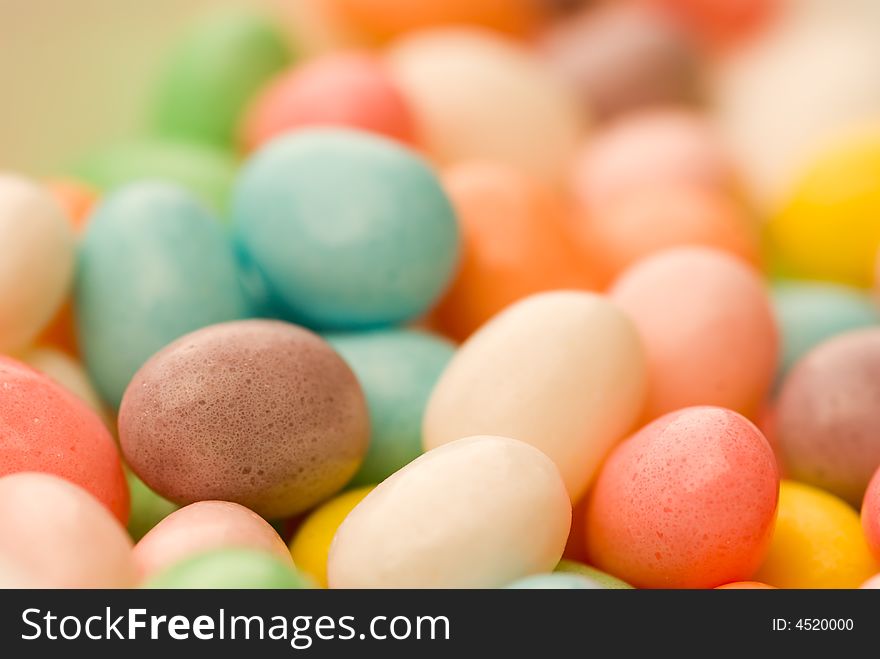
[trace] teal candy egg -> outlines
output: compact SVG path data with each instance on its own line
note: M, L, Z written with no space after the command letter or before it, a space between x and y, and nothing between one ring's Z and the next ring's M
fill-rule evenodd
M599 587L606 589L632 589L632 586L620 579L588 565L575 561L564 559L559 562L554 572L561 574L573 574L585 577L599 584Z
M263 277L271 307L279 317L320 330L346 330L372 328L400 323L424 313L445 289L457 264L458 230L454 211L435 174L419 156L392 140L351 130L315 129L296 132L271 142L245 164L233 191L232 214L237 244L247 263Z
M187 189L215 211L226 212L238 165L234 157L225 151L204 145L164 140L142 140L108 147L88 155L73 170L75 176L107 193L128 184L146 179L163 181L178 184Z
M798 360L813 348L827 339L848 331L877 324L880 320L880 311L869 294L859 289L833 283L785 281L772 285L772 301L780 331L782 347L777 378L781 378Z
M427 333L414 330L396 329L356 333L338 333L324 336L334 349L343 357L358 378L367 400L371 426L370 444L365 460L350 484L356 485L376 484L380 482L422 454L421 427L423 413L433 387L455 350L450 342Z
M147 581L143 586L152 589L306 589L312 587L309 581L294 569L280 561L277 557L264 551L239 548L224 548L203 552L189 557L167 568Z
M555 572L554 573L534 575L520 579L506 587L510 589L604 589L605 587L598 582L583 575L569 573Z
M140 366L155 352L183 334L208 325L247 316L249 309L238 275L234 253L224 229L206 208L185 190L170 184L146 182L123 187L102 202L91 217L79 250L75 294L77 331L86 366L98 391L109 404L118 407L127 384Z

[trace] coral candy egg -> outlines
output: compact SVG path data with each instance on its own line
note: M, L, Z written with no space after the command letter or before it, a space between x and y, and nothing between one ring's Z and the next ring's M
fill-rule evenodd
M251 151L261 146L273 138L287 131L312 125L343 126L375 133L407 143L415 143L415 122L406 101L379 59L367 53L345 52L319 57L291 70L274 80L257 98L251 107L245 120L242 137L245 150Z
M330 548L337 529L348 515L372 490L374 486L367 486L346 492L323 504L312 512L300 526L290 545L291 556L298 569L309 576L321 587L327 588L327 564Z
M877 561L880 562L880 469L878 469L867 488L861 510L861 520L865 536L869 546Z
M182 508L168 515L143 537L134 548L134 559L141 577L147 578L187 557L210 549L227 548L247 548L258 549L274 556L289 565L293 564L285 544L273 527L257 514L238 504L222 501L201 501Z
M584 212L577 228L586 254L594 254L609 281L640 259L665 249L683 246L701 246L714 248L732 254L752 265L758 265L760 261L757 231L743 211L728 197L716 190L691 184L674 184L654 187L640 188L637 194L623 196L592 212Z
M752 581L741 581L729 583L715 588L718 589L734 589L732 590L741 589L747 590L756 589L775 589L777 588L760 582Z
M857 513L842 500L819 489L792 481L783 481L780 490L778 515L770 549L762 566L753 576L757 580L781 588L857 588L880 568L872 557L864 538Z
M591 493L586 534L590 562L640 588L708 588L750 577L761 563L769 546L776 512L779 477L771 447L755 426L737 413L722 408L695 407L668 414L643 428L616 448L606 462Z
M541 181L512 167L499 164L474 162L461 164L447 170L444 181L460 222L463 240L463 257L455 280L431 315L432 325L453 339L463 340L491 317L512 303L531 294L554 289L595 289L598 280L571 244L567 229L565 203Z
M130 540L121 524L94 498L81 488L53 475L38 473L17 473L0 478L0 588L127 588L135 585L136 575Z
M100 417L83 401L48 377L17 361L0 356L0 407L3 411L3 422L0 428L0 475L26 471L50 473L77 484L103 503L120 521L126 522L129 512L129 497L117 446Z
M773 379L777 363L778 339L775 321L764 285L757 273L740 260L713 249L701 248L678 248L662 252L636 263L616 281L610 297L632 317L639 331L647 353L649 375L648 392L644 418L650 420L670 411L692 405L720 405L750 416L758 413Z

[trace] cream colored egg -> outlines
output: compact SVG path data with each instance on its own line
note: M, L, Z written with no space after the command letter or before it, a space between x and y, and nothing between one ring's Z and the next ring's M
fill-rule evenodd
M478 30L458 29L440 29L415 33L394 44L386 55L393 75L413 107L421 130L421 139L431 156L444 165L468 159L489 159L516 166L531 174L553 181L561 180L583 129L583 114L572 92L556 78L544 63L514 42Z
M0 478L0 587L55 588L123 588L135 585L135 569L132 554L132 543L125 530L107 509L87 492L67 481L49 474L21 472Z
M461 346L436 385L426 409L423 425L423 443L428 450L461 437L478 434L497 434L528 442L548 455L560 470L572 499L577 500L590 484L599 464L610 448L631 430L641 411L646 389L646 369L644 353L635 328L623 312L600 295L574 291L558 291L531 296L511 306L493 318Z
M100 399L82 366L73 358L66 353L56 348L45 346L30 349L20 354L19 359L33 368L47 375L63 387L78 397L103 418L107 416Z
M62 302L72 277L74 262L74 237L73 232L61 209L46 190L25 178L0 173L0 352L6 352L25 347L47 325Z
M544 454L523 442L496 436L467 437L428 452L382 482L345 518L334 538L328 561L328 580L331 588L496 588L527 575L551 571L561 557L570 527L571 506L558 470Z

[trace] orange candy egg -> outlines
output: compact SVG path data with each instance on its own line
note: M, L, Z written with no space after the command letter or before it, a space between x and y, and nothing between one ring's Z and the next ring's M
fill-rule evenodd
M761 564L771 541L778 497L779 477L772 449L756 427L740 415L722 408L698 407L677 411L653 422L619 445L610 455L592 491L588 508L586 539L590 563L636 586L647 588L709 588L749 578Z
M533 293L556 289L596 289L597 281L588 264L572 247L566 224L566 208L562 199L535 178L506 165L472 162L450 168L445 175L445 186L455 206L463 235L463 255L458 274L451 287L432 315L433 326L455 340L463 340L492 316L510 304Z
M720 192L700 186L680 184L650 187L619 198L593 213L584 213L577 224L579 237L588 252L599 258L603 273L609 281L640 259L667 248L682 246L703 246L716 248L738 257L752 265L757 265L761 259L757 232L738 205Z
M414 120L406 101L378 58L366 53L350 51L331 54L316 58L278 77L257 97L245 120L242 138L246 151L252 151L271 139L287 131L312 125L327 125L348 127L367 131L408 143L416 141Z
M648 357L649 383L643 418L648 421L670 411L693 405L717 405L729 408L754 418L762 409L776 369L779 342L776 324L764 283L756 272L740 260L714 249L691 247L681 247L661 252L635 263L615 283L610 295L635 321Z
M745 590L754 589L776 589L775 587L756 581L741 581L737 582L734 582L719 586L715 589L747 589Z
M98 200L97 192L85 184L69 179L55 179L49 181L45 184L49 191L61 207L75 231L80 232L84 227L88 215Z
M538 3L532 0L330 0L330 9L343 25L364 36L376 40L385 40L404 33L425 28L456 25L472 25L487 28L514 35L524 35L534 28L539 19Z

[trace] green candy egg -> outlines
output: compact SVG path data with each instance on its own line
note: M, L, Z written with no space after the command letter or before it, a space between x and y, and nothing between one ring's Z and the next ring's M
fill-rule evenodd
M214 210L222 213L226 209L238 164L230 153L210 146L163 140L145 140L113 146L94 153L82 160L71 172L78 178L106 193L132 182L149 179L175 183L191 192Z
M632 589L632 586L614 576L610 575L595 568L579 562L563 559L559 563L555 569L554 573L563 573L580 575L596 582L604 589Z
M238 548L226 548L207 551L184 559L167 568L144 583L143 587L151 589L306 589L312 587L307 579L272 555L258 550Z
M227 148L235 146L237 128L241 115L256 92L273 76L284 69L291 62L291 53L285 36L273 22L262 14L241 8L212 12L184 33L168 60L158 87L154 114L156 130L159 134Z
M537 574L520 579L507 586L508 589L538 589L542 590L555 589L604 589L605 587L595 579L575 573L554 572L549 574Z
M434 385L454 353L454 346L446 340L421 331L401 329L365 332L333 333L324 336L348 364L358 378L367 400L371 426L370 444L365 460L350 484L356 486L379 483L422 454L421 424L425 407Z
M130 470L126 469L126 477L130 493L130 514L127 529L134 542L138 541L164 518L179 508L179 506L163 498L152 490Z

